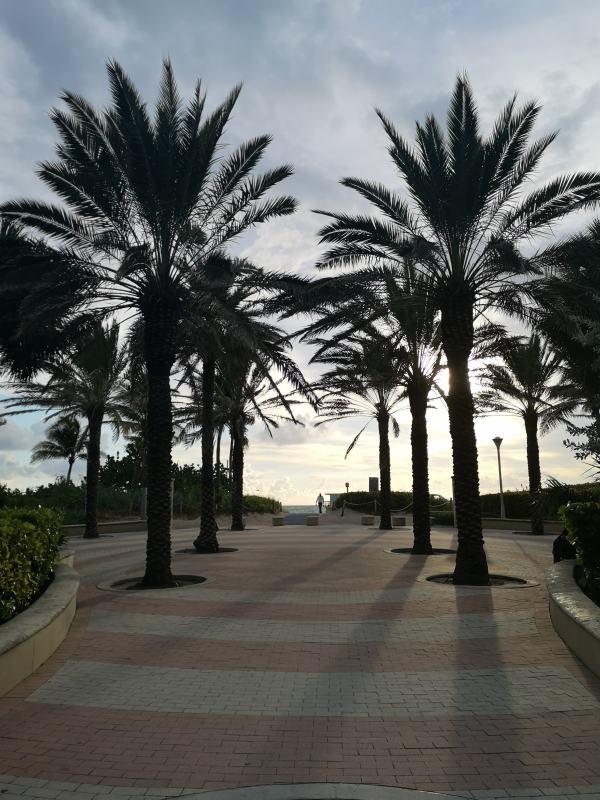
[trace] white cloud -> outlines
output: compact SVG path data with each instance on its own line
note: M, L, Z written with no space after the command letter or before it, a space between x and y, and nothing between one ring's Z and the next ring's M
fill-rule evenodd
M171 54L184 93L200 75L209 91L208 107L213 107L240 78L246 84L225 138L230 144L266 130L275 136L264 166L292 161L297 172L281 189L299 197L300 213L262 228L239 242L239 251L270 268L310 273L319 251L315 234L322 221L309 211L316 207L345 211L366 207L337 181L344 175L368 176L397 186L373 106L380 106L411 139L415 120L431 110L443 117L455 74L464 68L469 72L486 127L516 88L522 99L538 98L544 107L539 122L539 134L560 127L562 132L546 160L541 178L566 169L597 169L600 165L600 94L598 68L600 5L592 0L578 0L577 10L560 0L509 0L475 3L470 0L372 0L367 3L356 0L256 0L251 3L234 0L181 0L170 4L157 0L25 0L3 6L0 35L0 200L25 194L46 194L33 174L33 163L51 156L54 136L46 114L64 86L80 92L102 105L109 97L102 63L111 56L121 60L150 102L155 98L161 57ZM359 424L305 429L282 428L272 443L257 431L251 433L247 481L292 502L312 502L318 490L339 490L348 479L352 488L366 488L368 475L377 474L376 433L369 432L346 461L343 454ZM492 435L501 434L506 486L527 485L524 434L517 419L491 418L478 425L482 491L495 490L498 477ZM432 491L450 492L451 455L446 411L440 406L429 414ZM580 479L585 469L563 447L561 430L541 440L542 471L564 479ZM400 416L401 438L391 444L395 487L410 486L410 419L404 411ZM28 452L14 449L14 459L0 461L0 480L38 483L43 474L28 465ZM199 462L199 448L176 449L177 460ZM303 345L294 351L305 368L310 351ZM32 445L24 434L13 446ZM572 229L582 224L582 216L565 227ZM117 450L107 437L105 450Z

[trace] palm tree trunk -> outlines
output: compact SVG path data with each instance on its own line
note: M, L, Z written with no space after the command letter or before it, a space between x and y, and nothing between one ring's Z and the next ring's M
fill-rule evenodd
M172 460L171 453L173 433L170 374L175 357L175 343L177 324L177 316L174 309L158 300L149 302L144 311L144 346L148 385L147 422L147 523L146 568L142 583L146 587L157 588L175 585L171 570L171 494Z
M88 439L87 450L85 528L84 538L99 538L97 517L99 472L100 466L100 444L103 419L103 410L99 409L94 413L88 415Z
M429 554L433 552L430 535L430 517L428 467L428 443L426 413L427 407L428 391L417 388L409 389L409 400L411 415L412 488L413 508L413 554Z
M385 412L379 412L377 419L378 423L379 441L379 456L380 478L381 487L380 498L381 505L379 530L392 530L391 511L391 471L389 437L389 413Z
M203 363L202 380L202 421L201 444L202 457L201 478L201 510L200 531L194 542L194 546L197 552L218 552L219 546L215 513L214 468L213 463L214 435L214 405L216 362L214 358L206 358Z
M244 444L245 434L242 423L231 421L231 428L233 439L232 464L232 480L231 499L232 517L231 530L244 530L243 513L243 484L244 462Z
M223 430L223 425L219 425L217 430L215 460L215 504L217 511L220 510L221 504L221 441Z
M65 481L68 485L71 481L71 476L74 463L75 459L75 455L70 455L68 459L68 470Z
M527 459L529 483L529 490L531 505L531 519L532 533L536 535L544 535L543 514L541 503L541 473L539 453L538 434L538 418L536 412L526 412L524 419L526 432Z
M459 296L442 311L442 341L448 364L449 380L449 390L447 400L451 435L458 539L458 544L453 583L468 585L489 585L489 576L481 523L481 507L479 493L478 458L474 424L474 406L469 377L469 359L473 342L473 298Z

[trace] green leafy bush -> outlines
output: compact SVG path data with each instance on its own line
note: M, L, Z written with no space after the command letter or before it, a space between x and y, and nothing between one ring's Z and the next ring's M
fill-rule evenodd
M576 548L578 568L578 582L582 589L596 604L600 606L600 502L585 502L583 503L571 503L561 508L561 515L568 531L568 539Z
M341 508L344 500L348 506L360 512L373 512L375 500L377 504L379 510L380 497L380 493L370 493L366 491L355 491L341 494L335 499L334 508ZM393 491L391 494L391 502L392 510L397 511L403 510L412 503L412 492L404 491ZM438 495L430 495L430 504L443 511L446 506L451 509L451 504L449 500Z
M553 481L542 490L540 501L544 519L551 520L556 520L560 519L559 509L568 502L584 502L591 501L600 502L600 483L574 484L575 485L562 484L557 481ZM509 490L504 492L504 499L506 515L509 519L527 519L531 517L532 511L530 496L528 490L514 491ZM500 517L500 501L498 493L481 494L481 500L482 516L487 517Z
M51 579L61 540L61 528L62 517L60 513L51 509L30 509L9 508L0 510L0 624L8 620L29 606L44 589Z
M281 503L273 498L254 495L244 495L244 510L248 512L263 513L271 513L281 511L282 507Z
M436 525L447 526L454 526L454 515L453 511L436 511L431 514L431 518L432 524Z

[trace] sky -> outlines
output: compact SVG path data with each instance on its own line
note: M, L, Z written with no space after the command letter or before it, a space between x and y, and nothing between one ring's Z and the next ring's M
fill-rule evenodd
M432 111L443 120L456 73L468 72L486 130L515 90L523 101L534 98L544 106L535 133L561 131L536 176L539 182L568 170L600 170L600 3L591 0L209 0L0 0L0 201L21 197L48 197L34 172L36 162L52 157L55 135L47 115L64 87L76 91L102 107L108 99L104 62L113 57L122 63L150 104L155 99L162 58L171 57L182 92L188 95L200 76L213 108L239 80L245 84L224 140L232 145L266 131L274 136L263 166L292 163L296 173L282 186L299 200L298 213L266 225L237 243L238 252L267 267L313 275L318 253L316 208L347 212L368 210L358 197L337 183L344 176L368 177L402 189L386 155L385 140L373 108L381 108L410 139L416 122ZM271 438L261 429L251 430L246 473L247 491L271 495L289 504L313 503L318 492L342 492L347 481L352 489L367 489L368 477L377 475L377 432L369 428L346 460L343 456L361 421L314 428L314 415L307 409L299 413L305 426L285 425ZM44 422L38 413L9 419L0 429L0 482L20 488L50 481L63 472L61 463L29 464L30 448L44 436ZM477 420L482 492L497 490L497 462L493 436L503 436L502 464L505 489L527 487L524 429L520 420L500 415ZM432 492L450 495L451 453L446 410L434 402L428 416ZM561 445L566 433L559 428L541 440L542 474L568 481L583 480L585 468ZM410 489L410 415L405 408L399 413L400 437L392 442L392 488ZM318 375L306 347L296 347L295 355L309 378ZM199 462L199 448L174 450L178 462ZM124 449L107 431L102 444L106 453ZM581 215L556 231L559 236L585 225Z

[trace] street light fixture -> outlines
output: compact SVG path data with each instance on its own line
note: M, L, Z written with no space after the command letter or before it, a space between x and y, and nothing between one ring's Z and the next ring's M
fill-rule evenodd
M346 493L348 493L349 489L349 484L350 486L349 482L346 482L345 485L346 489Z
M501 464L500 447L503 440L501 437L495 437L493 441L497 449L498 467L499 480L500 498L500 516L502 520L506 518L503 492L502 475Z

